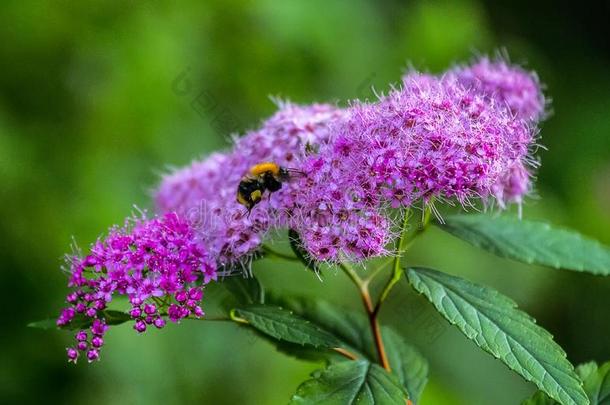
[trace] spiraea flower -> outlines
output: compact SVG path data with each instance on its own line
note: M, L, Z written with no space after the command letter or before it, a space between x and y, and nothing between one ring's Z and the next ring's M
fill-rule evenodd
M97 241L86 256L69 256L69 286L74 290L65 298L69 306L63 310L57 321L58 326L67 326L78 317L79 323L90 324L89 329L80 330L76 335L76 346L67 349L68 360L75 362L82 351L89 361L98 360L104 334L108 328L103 312L115 297L122 296L128 299L130 306L129 314L134 321L134 329L141 334L150 326L161 328L165 325L165 316L175 323L187 317L200 317L204 315L200 305L203 294L203 285L216 278L216 264L190 225L174 212L153 219L139 218L128 219L123 227L113 227L106 237Z
M298 106L286 104L258 130L236 139L233 151L214 155L165 177L157 192L156 199L160 212L177 210L199 224L207 246L221 264L230 263L254 252L260 245L267 231L276 228L291 228L299 232L305 249L317 260L335 261L342 257L358 260L387 253L386 247L393 237L392 224L387 215L387 208L409 207L419 201L426 203L456 201L464 206L472 206L478 201L490 206L495 200L501 208L512 202L521 203L523 198L531 189L531 172L537 163L529 155L537 133L536 124L544 110L544 97L535 76L500 60L494 62L484 58L471 66L455 68L441 76L419 74L412 71L403 78L403 85L373 103L355 103L348 109L339 109L328 105ZM245 209L235 201L236 187L250 167L266 160L301 172L286 182L281 190L265 198L248 216Z
M190 222L196 225L211 253L223 264L234 262L240 258L255 251L260 245L265 234L277 220L276 211L284 207L279 203L281 194L286 190L281 190L272 197L261 202L250 215L246 215L245 208L236 201L237 185L252 166L265 161L271 161L285 167L299 167L303 158L328 140L329 134L328 124L342 118L343 111L331 105L319 104L300 106L289 103L281 103L279 111L263 123L262 127L235 140L233 149L226 153L215 153L202 161L194 162L188 167L176 171L164 177L156 193L155 199L159 212L176 211L188 217Z
M473 65L458 66L447 73L451 75L455 75L462 84L505 104L510 110L520 118L531 121L539 121L544 115L546 105L542 87L536 74L525 70L519 66L509 63L504 59L499 57L494 60L487 57L480 57Z
M507 107L517 117L527 121L533 127L546 116L547 101L543 92L543 87L535 72L526 70L518 65L510 64L507 58L499 56L495 58L481 57L470 65L460 65L450 70L446 75L454 75L460 83ZM506 172L494 187L494 194L502 208L506 202L516 202L520 204L525 196L531 189L531 172L538 166L538 162L527 154L522 153L522 158L514 163L510 170ZM532 144L532 139L518 140L521 147Z
M536 132L530 123L516 116L500 102L464 85L453 76L437 77L412 73L405 80L403 87L392 91L378 102L371 104L356 103L350 108L347 118L331 126L331 141L303 164L302 169L307 175L292 186L291 201L285 201L295 229L302 229L304 246L313 257L322 260L336 260L345 255L353 260L384 254L386 244L392 238L390 225L383 213L386 207L409 207L417 201L456 201L465 206L473 205L477 198L487 204L493 196L503 204L509 200L518 201L529 189L529 174L523 165Z
M534 142L537 130L534 124L517 116L505 108L503 103L482 93L474 88L468 87L450 75L432 81L428 76L421 82L415 77L407 83L402 91L393 92L384 102L386 111L398 111L409 112L407 132L413 137L405 146L408 151L404 157L403 178L410 182L416 197L455 198L463 205L468 205L471 198L480 198L486 203L494 196L501 205L508 201L518 201L529 189L529 175L521 169L519 178L520 186L511 186L511 191L503 194L497 193L498 185L509 179L514 182L515 167L522 167L529 159L529 151Z
M390 239L391 229L390 222L383 214L381 208L382 197L372 190L374 180L371 176L370 168L361 160L367 151L356 151L358 146L352 137L338 137L321 147L319 153L306 159L299 168L304 175L293 178L286 187L286 191L277 200L284 209L278 211L280 225L294 229L299 233L304 247L314 260L334 262L341 258L357 261L386 253L386 246ZM336 131L339 123L334 123L332 131Z

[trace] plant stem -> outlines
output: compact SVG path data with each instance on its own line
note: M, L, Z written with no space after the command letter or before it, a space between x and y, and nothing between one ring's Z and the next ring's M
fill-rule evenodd
M412 235L408 237L408 223L411 216L411 211L407 210L403 212L402 224L399 238L396 243L392 274L380 294L376 304L373 304L369 290L369 284L381 270L389 263L385 263L377 269L365 279L361 278L351 266L345 262L340 262L339 266L348 276L358 288L366 311L368 316L373 337L381 365L389 372L391 371L381 334L381 329L378 320L378 316L381 306L388 296L390 292L402 276L403 270L401 266L401 258L407 248L411 246L415 238L425 231L429 223L431 210L425 206L421 223Z
M365 283L364 282L358 275L353 268L346 263L344 262L340 262L339 265L342 270L343 270L359 289L362 289Z
M395 254L393 262L393 269L391 277L389 278L380 295L374 309L376 314L379 312L381 305L386 299L394 285L399 281L402 275L403 271L400 265L400 261L405 249L405 243L407 236L408 223L410 216L410 211L406 210L404 214L399 238L396 243Z
M234 320L228 317L198 317L190 316L185 318L183 318L187 320L202 321L210 322L217 321L230 321ZM165 317L169 316L166 312L162 312L158 314Z
M188 317L184 319L192 320L213 322L214 321L219 322L232 321L232 319L228 317L202 317L198 318L194 317Z
M362 280L351 266L346 263L342 262L339 265L341 268L350 278L358 288L366 311L368 316L370 326L380 363L389 373L391 370L390 365L386 353L382 338L381 329L377 318L377 314L369 293L368 280Z
M370 303L368 311L369 318L369 322L372 330L375 344L381 364L388 372L391 372L390 364L386 354L384 344L382 339L381 330L379 323L377 319L377 315L372 307L372 303Z
M247 320L237 316L235 313L235 311L234 309L230 311L230 316L229 320L239 323L248 324L250 323Z
M396 243L395 254L393 262L393 271L391 276L384 287L375 306L375 313L379 312L381 305L386 299L392 289L402 276L403 272L404 272L401 266L401 260L402 256L413 243L417 237L427 229L431 215L431 210L425 207L421 222L415 231L411 236L408 236L408 222L410 218L410 210L405 211L399 238Z
M342 348L337 347L332 349L333 350L338 353L351 360L358 360L358 357L354 354L351 352L347 350Z

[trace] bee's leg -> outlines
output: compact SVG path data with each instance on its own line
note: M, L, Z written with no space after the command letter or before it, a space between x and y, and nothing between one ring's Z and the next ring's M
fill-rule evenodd
M291 168L283 168L283 172L282 175L286 177L287 180L289 178L291 174L297 174L303 176L307 174L303 171L299 169Z

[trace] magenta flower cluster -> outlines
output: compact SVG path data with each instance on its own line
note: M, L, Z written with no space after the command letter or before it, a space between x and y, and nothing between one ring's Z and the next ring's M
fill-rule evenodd
M161 213L171 211L188 212L205 226L206 243L223 264L238 260L258 250L267 230L279 228L293 228L299 232L305 248L315 260L335 261L342 257L357 260L385 254L387 245L393 238L393 225L386 214L389 207L410 207L418 201L428 204L455 201L466 207L475 206L479 200L487 207L496 203L503 208L510 202L520 204L531 188L531 174L537 163L529 154L537 134L536 122L543 117L545 103L540 84L535 75L499 59L494 61L482 58L469 66L458 66L438 76L410 72L403 77L403 85L373 103L355 103L344 110L325 105L302 107L286 104L258 130L239 138L230 152L211 156L165 177L156 194L157 205ZM256 207L249 218L235 201L235 187L251 165L270 160L303 173L285 184L284 188Z
M104 239L100 239L93 245L89 254L83 257L75 256L69 258L70 268L69 287L75 289L65 298L69 306L63 310L57 321L59 327L69 326L79 316L79 322L91 323L89 330L82 329L76 333L76 347L68 348L67 353L70 360L76 362L80 352L85 352L89 362L98 359L100 349L103 344L103 336L108 327L103 312L116 296L128 297L130 307L129 314L134 321L134 329L141 334L150 326L161 328L165 325L164 315L175 323L187 317L200 317L204 314L200 304L203 294L203 285L216 278L216 264L188 223L175 214L167 214L161 217L152 219L138 218L131 219L122 227L114 227Z
M526 71L519 66L508 64L502 59L491 60L487 57L483 57L470 66L459 66L449 71L448 75L455 75L462 85L475 90L479 93L494 99L498 102L507 106L513 114L520 118L533 122L538 121L544 117L546 104L544 95L541 90L541 85L535 73Z
M266 121L259 130L249 132L246 136L235 139L234 148L226 153L214 153L204 160L195 162L189 166L166 176L156 192L156 203L160 212L177 212L185 216L198 229L210 252L222 264L230 263L256 250L260 245L267 231L274 227L280 227L279 214L285 207L279 197L288 191L284 189L271 199L266 199L246 217L244 207L236 202L237 186L250 167L261 162L272 161L285 167L300 167L305 156L329 141L330 134L329 129L330 124L341 120L346 112L330 105L318 104L303 107L288 103L280 103L278 112Z
M293 226L301 231L306 249L316 258L334 260L341 254L354 260L382 254L391 234L382 214L388 204L392 207L409 207L419 200L426 202L455 200L464 206L473 206L476 199L486 203L494 196L502 206L507 200L516 201L529 189L529 175L520 169L536 131L526 121L518 118L503 104L487 97L473 88L465 86L453 76L435 77L412 73L406 77L402 88L394 90L375 104L356 103L350 108L348 118L333 127L333 139L323 147L318 155L307 160L301 169L309 174L305 180L295 179L299 193L288 204L291 214L299 219Z

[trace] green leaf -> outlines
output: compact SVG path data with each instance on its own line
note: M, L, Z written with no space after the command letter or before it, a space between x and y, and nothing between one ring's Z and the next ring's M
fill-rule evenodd
M262 285L256 277L250 277L234 276L220 281L219 283L229 291L239 304L260 304L264 303L264 290Z
M349 352L359 359L367 358L375 361L376 357L371 336L368 330L368 324L364 317L348 312L336 309L328 303L323 301L292 297L279 297L269 294L268 303L283 307L308 320L335 337L339 342L337 346ZM279 351L303 360L318 362L322 361L331 362L343 361L348 360L345 356L332 349L315 348L311 346L305 346L275 339L269 337L270 342L276 346Z
M350 361L333 364L323 370L314 372L311 379L301 384L289 404L327 404L331 405L340 404L379 405L388 404L405 405L407 396L396 377L388 373L381 367L366 361Z
M328 348L337 347L340 343L334 336L306 319L288 310L277 306L261 305L255 305L239 309L234 309L234 315L245 320L253 327L259 331L276 339L285 341L297 344Z
M291 297L276 297L271 295L268 300L289 309L331 334L338 340L338 347L345 349L357 356L359 360L365 359L376 363L378 359L368 321L365 316L333 306L322 300ZM407 390L410 398L417 404L427 380L428 364L425 358L396 332L392 328L382 327L382 335L392 371ZM324 359L331 362L344 361L348 359L331 351L302 351L301 346L278 344L279 349L295 356L309 360Z
M28 327L37 328L45 330L55 329L78 330L87 328L92 325L93 319L81 314L77 314L68 325L61 327L56 326L56 318L48 318L43 320L32 322L27 325ZM103 310L99 315L99 317L105 319L107 325L118 325L131 320L130 315L121 311L113 310Z
M583 387L590 401L590 405L610 405L610 361L598 368L594 362L590 362L579 366L576 371L584 382ZM548 397L545 393L538 391L529 399L523 402L522 405L554 405L558 403Z
M392 329L386 328L382 328L383 339L385 346L387 356L390 363L392 373L396 375L401 384L405 387L410 399L417 404L420 398L428 379L428 363L422 355L410 345L406 343L402 337Z
M532 397L522 402L521 405L556 405L558 404L555 400L551 399L548 395L541 391L537 391Z
M132 320L131 316L127 313L121 311L111 310L106 310L102 312L102 316L106 321L106 325L118 325L128 321Z
M59 329L56 324L56 319L58 318L48 318L46 319L32 322L27 325L28 327L46 330L55 329Z
M205 291L206 302L217 302L222 315L230 316L230 311L235 308L255 304L262 304L265 300L265 292L263 287L259 280L254 276L248 277L244 277L242 273L238 273L231 276L227 276L220 279L217 282L208 284ZM207 311L211 313L214 311Z
M416 290L424 295L449 322L455 325L470 339L474 340L477 345L505 363L510 368L528 380L533 382L551 397L566 405L588 404L588 400L583 390L579 379L561 347L554 342L550 333L537 325L534 320L525 313L517 309L514 302L491 288L480 286L457 277L433 270L420 268L409 268L407 274L408 280Z
M274 304L286 308L315 324L332 335L340 342L338 346L348 350L360 358L366 358L377 361L373 340L369 329L368 322L364 316L352 312L337 308L325 301L316 299L309 299L301 297L289 297L283 296L279 297L271 295L268 299Z
M511 217L493 217L481 214L477 215L463 215L451 216L445 219L445 223L436 223L442 229L471 244L502 257L527 263L591 273L599 275L610 275L610 248L604 246L575 232L566 230L553 228L545 223L521 220Z

